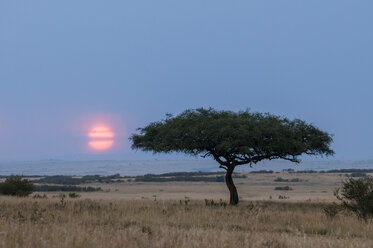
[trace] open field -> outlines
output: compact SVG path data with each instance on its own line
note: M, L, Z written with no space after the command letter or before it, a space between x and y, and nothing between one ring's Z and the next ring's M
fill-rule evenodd
M222 204L207 204L203 201L143 200L98 200L50 198L46 199L14 198L1 196L0 201L0 247L64 247L68 248L81 247L187 247L373 247L373 222L364 223L353 216L341 214L332 219L327 218L322 210L326 203L297 202L243 201L237 206L233 207Z
M300 173L278 172L265 174L249 173L240 174L246 176L246 178L234 178L240 199L248 201L257 200L278 200L279 196L285 196L289 198L285 201L325 201L329 202L335 200L333 193L335 189L341 186L341 181L347 178L347 174L337 173ZM105 192L78 193L84 198L97 199L115 199L138 200L154 199L155 197L159 200L180 200L186 197L192 200L202 200L206 199L221 200L219 199L227 200L229 197L229 192L224 182L137 182L129 181L131 182L109 183L111 184L102 183L84 184L84 186L101 187ZM277 187L283 187L290 186L293 190L273 190ZM278 182L274 180L277 178L288 179L290 182ZM299 179L299 182L291 182L292 179ZM49 193L50 196L56 193Z
M84 184L80 186L102 187L103 191L93 192L77 192L82 197L76 198L63 197L59 192L47 192L47 198L21 198L0 196L0 247L123 247L300 247L373 247L373 221L363 222L346 213L340 213L332 218L326 216L324 208L334 201L333 191L341 185L341 181L347 177L343 173L302 173L280 172L259 174L253 173L245 173L245 178L234 178L241 200L238 206L226 206L229 195L224 182L138 182L131 180L117 182ZM293 190L275 190L275 187L289 186ZM278 198L285 195L285 199ZM41 195L45 193L34 193Z

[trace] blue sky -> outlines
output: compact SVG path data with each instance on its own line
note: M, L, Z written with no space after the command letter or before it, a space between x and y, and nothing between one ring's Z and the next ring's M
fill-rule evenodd
M253 111L267 112L305 120L334 135L335 158L372 158L373 122L372 104L373 78L373 62L372 1L315 0L311 1L288 0L222 1L95 1L9 1L0 1L0 159L94 158L145 159L152 155L130 151L127 138L137 128L164 117L165 113L179 113L187 108L208 107L231 110L242 110L249 108ZM98 155L85 150L87 127L98 119L108 121L117 134L116 146L104 154Z

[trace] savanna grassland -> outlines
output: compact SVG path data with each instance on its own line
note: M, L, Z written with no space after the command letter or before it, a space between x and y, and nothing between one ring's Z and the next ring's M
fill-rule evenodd
M0 196L0 247L141 247L373 247L373 221L362 222L353 215L341 212L334 216L325 214L324 210L333 200L333 190L341 180L341 174L322 175L276 173L272 174L249 175L235 180L242 197L238 206L229 206L224 201L228 196L224 183L209 183L189 182L161 183L127 182L108 184L93 184L103 188L104 192L82 193L80 198L63 197L56 192L47 194L47 198L23 198ZM274 186L289 185L294 190L286 191L276 191ZM275 181L279 176L283 179L301 179L284 182ZM285 195L290 198L278 199L278 195Z
M143 201L71 199L56 198L46 199L0 197L0 247L16 247L373 247L373 222L361 222L353 216L341 214L333 218L327 218L323 210L326 204L316 203L305 203L267 202L260 201L254 202L241 202L239 206L231 207L224 204L198 201L153 201Z

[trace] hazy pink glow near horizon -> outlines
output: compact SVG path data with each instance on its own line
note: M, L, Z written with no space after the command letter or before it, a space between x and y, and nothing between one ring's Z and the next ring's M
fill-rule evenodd
M104 125L98 125L91 128L91 129L87 136L88 136L89 140L88 145L92 150L97 151L105 151L111 148L114 144L114 139L115 135L113 131L108 126Z

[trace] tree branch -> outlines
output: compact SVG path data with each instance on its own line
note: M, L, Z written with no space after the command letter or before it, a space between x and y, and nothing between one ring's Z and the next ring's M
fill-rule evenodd
M225 161L224 163L224 161L220 159L220 156L213 152L210 152L210 153L219 164L227 166L228 165L228 161Z
M280 158L286 160L297 163L301 162L300 161L297 157L296 159L296 155L291 155L292 157L283 156L283 155L275 153L272 154L264 155L251 156L245 155L245 159L244 159L241 157L234 155L233 157L238 160L236 160L234 161L235 165L238 165L249 164L251 168L253 163L255 164L261 161L266 159L271 160Z
M201 155L202 158L206 158L207 156L211 154L211 152L208 152L203 155Z
M282 157L280 156L279 158L293 162L297 163L301 163L299 162L301 161L294 156L292 157L294 158Z

